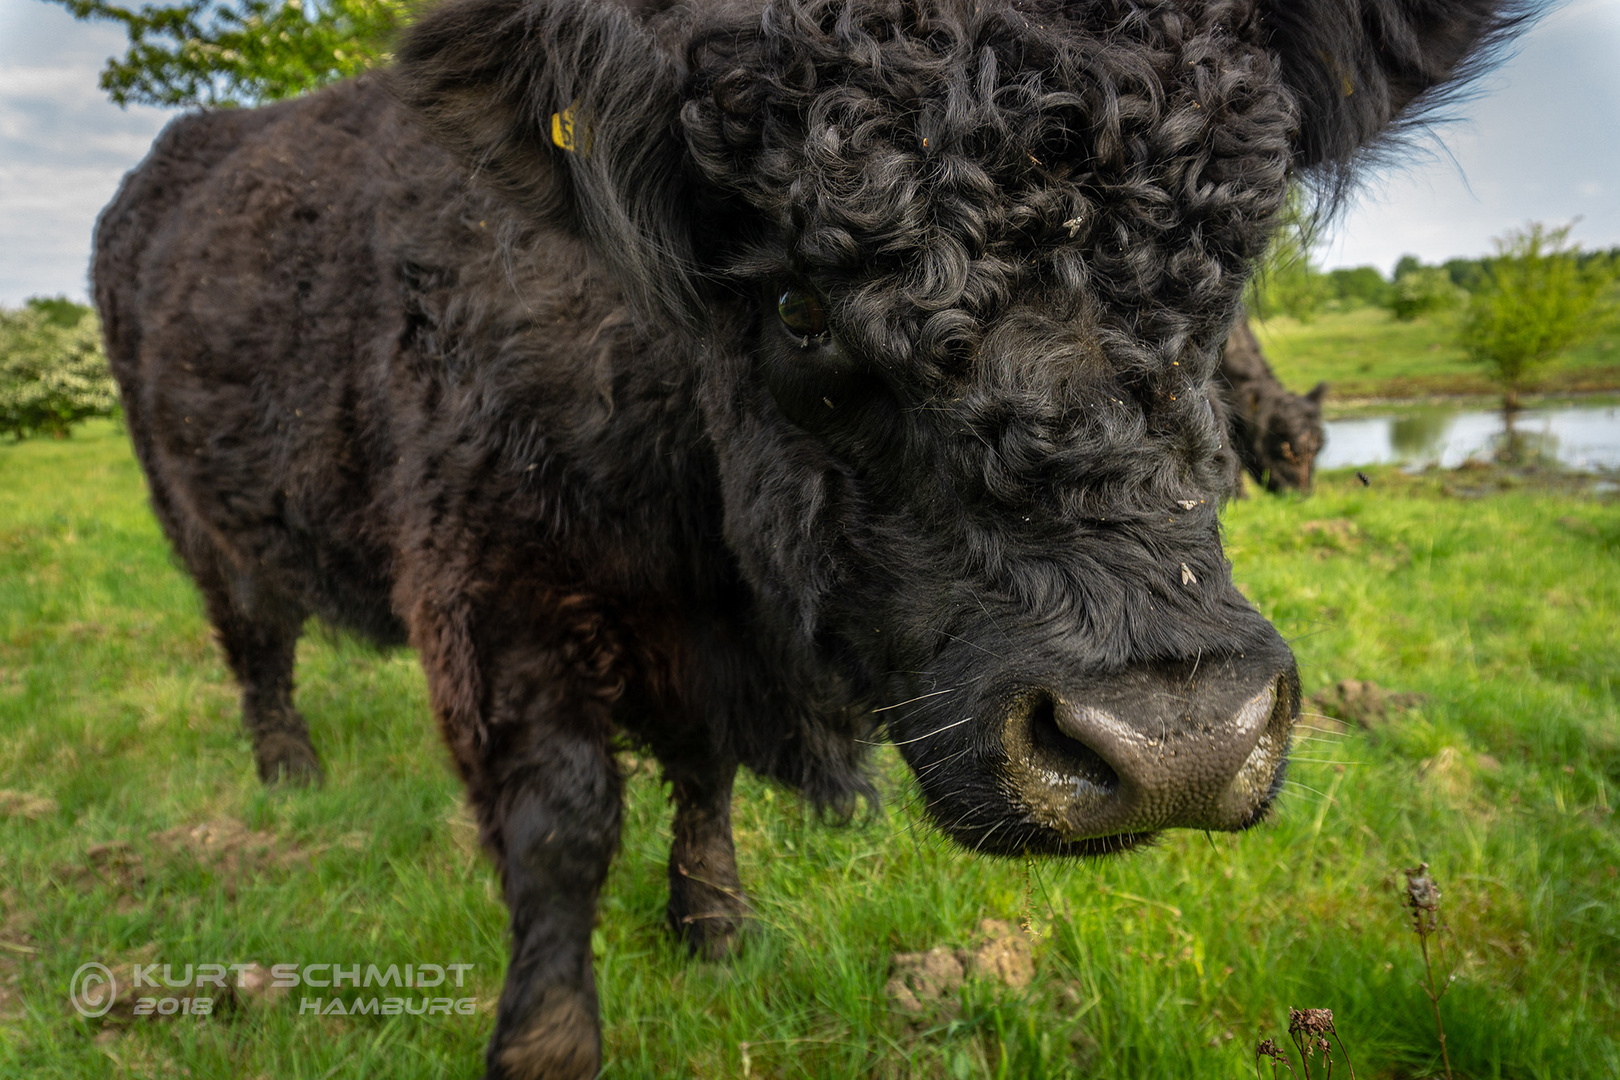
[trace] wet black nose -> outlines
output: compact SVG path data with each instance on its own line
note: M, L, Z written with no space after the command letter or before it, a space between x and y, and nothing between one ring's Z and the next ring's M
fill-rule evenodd
M1233 831L1253 823L1269 803L1285 754L1297 707L1297 679L1291 665L1253 664L1237 657L1193 665L1142 665L1059 689L1038 688L1015 697L1007 708L1003 739L1013 782L1034 819L1074 839L1186 827Z

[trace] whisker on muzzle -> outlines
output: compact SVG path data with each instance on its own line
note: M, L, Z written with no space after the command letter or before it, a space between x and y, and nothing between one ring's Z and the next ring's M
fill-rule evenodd
M941 733L971 722L975 717L969 716L963 719L930 731L911 739L888 742L889 745L900 746L909 745L935 737ZM886 741L876 741L876 742L861 740L866 745L884 745Z

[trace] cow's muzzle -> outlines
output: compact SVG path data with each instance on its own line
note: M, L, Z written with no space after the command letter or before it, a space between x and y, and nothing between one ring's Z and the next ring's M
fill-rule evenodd
M1236 657L1215 661L1134 667L1059 690L1045 687L1026 688L1006 700L1002 737L1009 799L1027 809L1030 821L1070 841L1141 834L1177 827L1232 831L1248 827L1263 817L1281 783L1289 738L1298 709L1298 681L1291 661L1284 668Z

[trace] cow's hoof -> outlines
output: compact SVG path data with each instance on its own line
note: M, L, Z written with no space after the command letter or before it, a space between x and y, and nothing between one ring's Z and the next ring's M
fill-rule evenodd
M543 995L540 1007L521 1025L511 1024L502 1016L486 1056L486 1080L593 1080L600 1068L600 1039L593 1005L579 995L552 989Z
M314 750L307 737L296 734L278 732L265 735L255 743L255 756L259 777L266 786L288 785L293 786L317 786L323 779L322 769Z
M673 934L686 945L689 956L706 961L722 961L739 953L755 924L749 913L746 903L739 905L728 901L723 909L699 912L677 911L672 904L668 913L669 923Z

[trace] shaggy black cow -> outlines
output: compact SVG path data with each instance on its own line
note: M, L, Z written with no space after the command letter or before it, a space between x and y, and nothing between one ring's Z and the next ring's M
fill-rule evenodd
M1213 385L1234 457L1231 479L1232 490L1241 498L1244 470L1268 491L1310 491L1316 456L1326 442L1320 405L1328 386L1322 381L1304 396L1291 393L1274 375L1244 314L1240 313L1222 350Z
M882 717L944 831L981 852L1082 854L1122 851L1171 826L1240 830L1262 818L1278 789L1299 692L1290 650L1232 585L1215 515L1224 467L1207 385L1291 176L1305 169L1334 185L1403 110L1426 102L1514 23L1495 0L703 0L669 6L586 0L459 0L426 16L400 50L397 71L263 109L195 114L172 123L99 222L93 280L132 435L161 523L198 583L233 671L262 776L312 777L318 763L291 697L294 643L308 615L420 650L437 718L504 880L513 954L486 1063L491 1077L585 1077L600 1060L589 930L621 821L615 739L639 739L662 763L676 803L668 920L697 952L725 952L746 912L729 834L730 789L739 762L845 812L868 791L860 747Z

